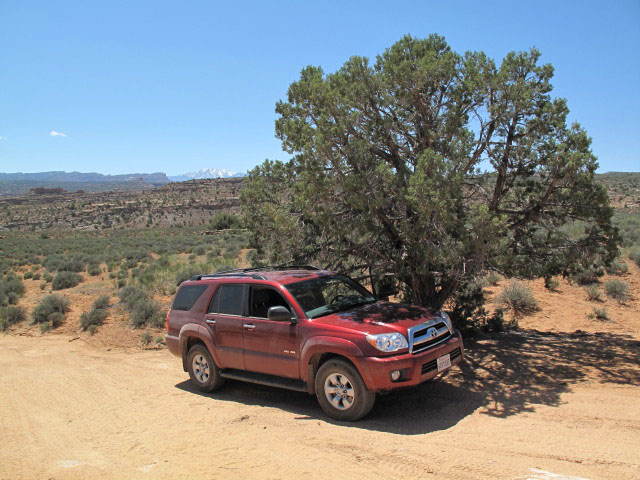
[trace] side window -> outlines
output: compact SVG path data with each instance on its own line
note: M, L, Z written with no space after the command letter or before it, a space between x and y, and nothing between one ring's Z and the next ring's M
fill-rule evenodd
M234 315L242 315L243 311L243 301L245 286L242 284L228 284L219 287L208 309L208 313L216 313Z
M283 306L290 310L289 306L280 293L271 288L266 287L251 287L250 308L250 317L267 318L268 308L275 306Z
M208 287L207 285L187 285L180 288L176 295L172 308L175 310L189 311L195 303Z

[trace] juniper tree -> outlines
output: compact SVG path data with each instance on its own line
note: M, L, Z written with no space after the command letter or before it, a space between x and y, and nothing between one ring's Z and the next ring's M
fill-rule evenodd
M489 266L510 275L529 277L570 274L598 261L609 262L615 255L618 239L610 220L612 213L605 190L593 182L597 161L590 148L591 139L578 123L567 125L567 101L551 97L553 66L539 63L540 51L509 52L499 65L482 52L455 53L442 37L433 34L424 40L406 35L371 62L365 57L353 56L335 73L326 73L319 67L307 66L288 90L287 100L277 103L276 135L292 158L287 163L268 161L252 170L242 196L247 225L253 233L254 244L271 262L315 262L331 268L393 274L403 287L408 301L439 308L461 284Z

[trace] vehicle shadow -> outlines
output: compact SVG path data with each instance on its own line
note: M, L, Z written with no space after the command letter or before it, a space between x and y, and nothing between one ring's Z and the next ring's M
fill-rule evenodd
M201 393L188 380L175 385L179 389L216 400L273 407L294 413L296 421L316 420L370 430L409 435L421 434L448 429L473 412L503 418L525 412L535 411L537 406L559 406L562 402L562 395L571 391L573 385L586 381L602 383L640 384L640 342L629 336L607 333L588 334L583 332L567 333L551 333L529 330L520 332L498 335L476 341L469 341L464 362L444 376L416 387L379 396L372 412L366 418L354 423L339 422L326 417L314 397L304 393L229 380L221 391L208 394Z

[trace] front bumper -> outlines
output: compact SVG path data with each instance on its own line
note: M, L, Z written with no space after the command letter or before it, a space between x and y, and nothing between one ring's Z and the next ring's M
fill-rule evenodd
M388 357L357 357L358 366L368 389L378 392L414 386L429 380L441 373L437 369L437 358L450 353L452 366L460 363L464 355L464 347L460 334L457 330L449 339L419 354L406 353L401 355ZM395 370L400 370L403 374L403 379L395 382L391 380L390 373Z

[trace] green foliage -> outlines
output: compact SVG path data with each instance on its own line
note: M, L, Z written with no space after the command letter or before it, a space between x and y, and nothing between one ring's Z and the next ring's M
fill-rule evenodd
M118 294L122 302L129 312L130 320L131 325L135 328L140 328L146 325L157 327L163 325L163 319L160 313L160 305L155 301L149 298L147 292L140 288L133 286L122 288Z
M44 332L60 325L64 319L65 315L69 310L70 302L66 297L55 294L44 297L36 307L32 310L32 323L44 325L42 328Z
M82 280L82 276L77 273L69 271L59 271L53 280L52 285L52 290L59 290L73 287L79 284Z
M212 230L217 230L236 229L242 227L242 223L241 218L237 215L230 213L225 212L221 212L214 215L209 223L208 228Z
M26 312L23 307L14 305L4 307L0 307L0 331L5 331L12 325L24 321L26 317Z
M531 289L522 282L513 280L508 284L504 286L496 298L496 303L512 310L517 315L532 313L538 309L538 304Z
M581 285L588 285L595 284L599 282L599 278L604 274L604 269L593 266L590 266L584 270L576 273L571 277L574 281Z
M337 72L327 74L319 67L306 67L288 90L287 99L277 104L276 134L293 158L287 163L268 161L252 170L241 196L246 223L259 258L272 263L312 263L348 272L394 273L408 301L439 308L453 294L490 266L511 276L532 277L574 274L597 262L607 264L614 258L619 240L611 223L612 213L605 190L593 180L597 162L590 149L590 138L578 124L567 125L568 108L564 100L551 98L553 66L540 63L538 50L508 54L499 65L481 52L455 53L442 37L433 34L424 40L405 36L371 62L364 57L352 57ZM481 174L482 166L490 165L493 173Z
M484 307L485 299L481 284L475 281L471 281L463 285L458 291L455 297L454 307L450 315L454 324L461 332L465 336L472 336L482 332L499 332L518 329L518 325L516 320L509 322L504 321L504 312L499 308L494 315L489 315L487 311Z
M83 331L86 331L89 327L94 326L98 326L102 325L104 321L108 316L108 311L105 309L93 309L88 312L83 312L80 317L80 325Z
M559 288L560 282L556 279L552 277L545 277L545 288L551 291L555 291Z
M595 308L593 309L593 313L589 314L589 318L593 319L595 318L599 320L608 320L610 319L608 315L608 313L605 307L601 307L603 308Z
M24 285L21 279L16 276L13 272L10 272L0 278L0 306L15 305L20 297L24 295L25 291Z
M95 299L93 303L93 309L105 309L109 308L110 304L110 298L108 295L104 294Z
M633 261L639 266L640 266L640 247L638 246L634 246L629 252L628 257Z
M144 346L148 346L151 342L153 337L151 332L147 331L143 333L140 336L141 341Z
M90 266L89 264L88 271L87 269L89 275L94 276L100 275L102 272L100 265L96 264L91 264Z
M622 301L629 299L629 292L630 288L628 284L618 279L613 279L605 282L604 287L606 295L617 300Z
M614 275L623 275L628 273L628 266L624 260L617 258L607 267L607 273Z
M602 293L597 285L593 284L594 285L589 285L585 287L585 291L587 295L588 300L593 301L602 302L603 298Z

